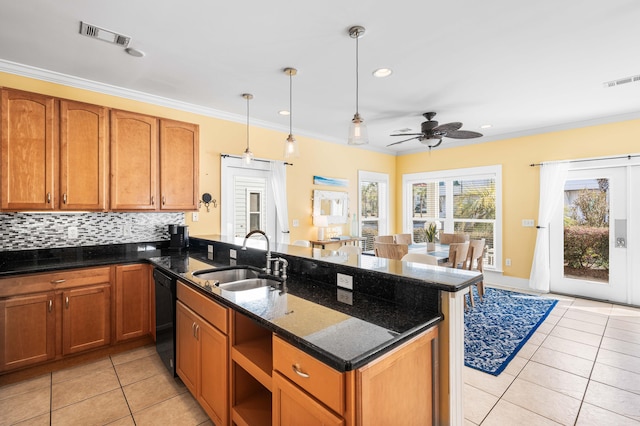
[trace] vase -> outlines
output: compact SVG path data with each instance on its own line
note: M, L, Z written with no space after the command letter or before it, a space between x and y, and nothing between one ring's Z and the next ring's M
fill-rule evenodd
M435 243L433 242L427 242L427 252L430 252L435 251Z

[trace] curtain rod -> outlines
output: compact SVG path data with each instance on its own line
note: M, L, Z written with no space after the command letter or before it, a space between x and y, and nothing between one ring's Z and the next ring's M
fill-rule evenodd
M602 157L586 159L571 160L559 161L561 163L575 163L584 162L597 161L617 159L626 159L630 160L631 158L640 157L640 154L636 154L634 155L626 155L606 157ZM545 165L545 163L533 163L529 165L532 167Z
M219 155L223 158L227 158L227 157L231 158L242 159L242 157L240 156L228 154L221 154ZM255 161L269 163L278 162L275 160L270 160L255 158L251 161ZM288 165L293 166L293 163L284 162L283 161L284 165Z

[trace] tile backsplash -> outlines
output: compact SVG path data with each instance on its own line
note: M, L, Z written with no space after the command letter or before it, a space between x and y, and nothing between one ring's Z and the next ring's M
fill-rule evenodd
M0 251L27 250L33 249L52 248L160 241L169 239L167 224L185 224L185 213L103 213L99 212L67 213L0 213Z

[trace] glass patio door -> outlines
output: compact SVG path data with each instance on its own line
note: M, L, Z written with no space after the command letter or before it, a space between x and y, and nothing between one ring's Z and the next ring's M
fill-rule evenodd
M569 171L563 188L564 207L557 212L550 226L550 291L629 304L631 295L628 269L630 253L635 241L629 241L631 225L630 220L636 216L629 211L631 193L628 189L630 184L630 167L605 167Z

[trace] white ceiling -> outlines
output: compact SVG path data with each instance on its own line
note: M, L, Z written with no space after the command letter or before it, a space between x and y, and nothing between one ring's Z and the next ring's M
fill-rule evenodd
M524 2L509 0L395 1L370 3L347 0L300 1L124 0L97 1L77 0L0 0L0 69L108 92L118 91L134 98L149 95L156 101L233 120L246 123L246 102L240 95L247 91L255 96L250 105L251 123L288 132L288 117L277 114L289 106L289 78L281 70L289 66L300 70L293 80L293 133L346 144L348 126L355 111L355 40L348 36L349 26L364 25L367 33L360 40L360 112L370 130L370 148L392 153L421 151L426 148L415 140L386 149L388 144L400 139L387 136L402 129L419 130L423 112L435 111L441 124L454 121L464 122L462 129L483 132L485 137L464 142L446 138L443 147L640 117L640 81L604 89L603 82L640 74L640 3L636 0L541 0ZM79 35L80 20L132 37L131 46L146 52L144 59L126 55L121 47ZM393 75L382 80L372 76L372 71L380 67L393 68ZM483 124L492 124L491 129L479 129Z

